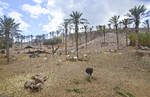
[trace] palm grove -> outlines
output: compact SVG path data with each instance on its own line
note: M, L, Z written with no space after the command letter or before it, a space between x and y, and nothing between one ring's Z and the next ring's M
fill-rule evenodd
M120 16L118 15L116 15L110 18L108 26L108 30L106 26L107 25L100 25L96 26L97 31L96 32L92 32L93 25L92 27L89 27L88 19L82 18L83 13L82 13L75 11L74 11L71 13L69 18L64 20L62 31L62 35L64 36L65 40L65 54L68 54L67 44L68 40L67 38L68 36L68 29L74 29L75 34L72 34L72 42L74 37L76 43L75 48L76 46L76 55L78 59L79 53L78 54L79 47L79 31L80 31L79 27L82 26L83 31L84 29L86 49L87 47L87 42L93 40L91 39L97 38L94 36L101 35L101 33L104 37L104 44L105 42L105 37L107 32L110 31L110 33L113 29L111 28L112 24L116 34L116 36L117 49L119 49L119 35L118 35L120 31L119 29L121 29L124 33L125 31L126 42L126 46L128 46L128 40L129 36L128 29L128 25L133 24L135 25L134 30L136 34L135 33L136 38L135 45L138 49L139 43L139 37L138 32L139 34L139 29L141 14L143 14L146 10L145 6L143 5L139 5L141 6L136 6L133 8L131 8L127 14L128 18L127 18L123 20L119 21ZM8 63L9 63L9 48L13 46L12 45L14 42L14 38L19 40L19 38L22 44L23 40L28 39L28 41L29 41L33 39L33 35L28 36L24 36L17 32L20 32L19 27L20 24L15 22L15 20L10 17L4 16L0 18L0 49L5 49ZM44 41L46 35L38 35L34 41L35 42L40 42L40 43ZM59 30L55 32L51 32L49 33L53 39L56 32L58 38L62 36L59 36L61 31ZM147 33L149 30L149 20L146 20L144 24L145 24L148 30ZM121 26L121 23L124 27L123 29L119 28L119 23ZM46 44L49 44L48 41L46 41ZM88 31L89 28L89 33ZM89 34L91 35L88 35Z

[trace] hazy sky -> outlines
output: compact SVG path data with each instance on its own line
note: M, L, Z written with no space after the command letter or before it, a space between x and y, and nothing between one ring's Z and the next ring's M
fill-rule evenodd
M23 32L21 32L25 35L34 34L32 35L42 34L46 34L51 31L55 31L60 24L62 23L64 18L68 18L70 13L73 11L79 11L83 13L83 17L88 19L91 25L108 24L109 19L114 15L122 15L121 19L128 11L128 10L136 5L144 4L147 8L148 9L150 9L150 0L0 0L0 16L5 15L15 18L16 22L17 22L21 23L20 28Z

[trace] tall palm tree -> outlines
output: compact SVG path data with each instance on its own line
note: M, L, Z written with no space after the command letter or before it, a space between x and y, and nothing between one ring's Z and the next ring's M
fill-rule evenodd
M84 25L84 27L83 27L85 31L85 37L86 49L87 47L87 33L88 25Z
M65 31L65 53L67 56L67 42L68 30L69 20L67 19L64 20L64 26L63 24Z
M122 20L122 22L123 26L124 24L124 28L126 36L126 46L128 46L128 33L127 28L128 30L128 25L132 23L130 19L126 19Z
M146 10L146 9L144 5L141 5L137 6L133 7L135 8L130 9L128 15L133 21L135 25L136 39L136 48L138 48L138 34L139 30L140 18L141 14L143 14Z
M57 39L60 32L59 30L56 31L57 37Z
M10 40L10 35L13 33L15 33L21 30L17 30L19 29L19 25L21 25L19 23L15 23L15 20L9 17L5 16L2 18L0 18L0 30L4 33L6 40L6 52L8 65L10 61L9 60L9 56L10 52L9 54Z
M109 22L114 25L116 33L117 45L117 49L119 49L119 41L118 32L118 28L119 20L120 16L116 16L116 15L112 17Z
M76 38L75 36L76 41L76 45L77 59L78 57L78 34L79 24L84 24L87 20L83 18L82 17L83 14L79 12L75 11L74 11L70 14L71 20L70 18L70 22L74 24L75 28L75 34Z

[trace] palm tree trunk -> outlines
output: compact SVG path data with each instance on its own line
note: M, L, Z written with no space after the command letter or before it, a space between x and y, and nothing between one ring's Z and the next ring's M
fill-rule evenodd
M78 59L78 24L76 22L75 27L76 39L76 53Z
M65 27L65 53L67 56L67 27Z
M7 61L8 65L10 63L9 56L9 34L6 34L6 51ZM9 33L9 32L8 31L8 33Z
M72 39L72 46L73 48L74 41L73 34L71 35Z
M118 29L116 25L116 32L117 44L117 48L119 51L119 40L118 33Z
M104 31L104 44L105 42L105 29Z
M86 46L86 50L87 48L87 32L85 30L85 36Z
M21 50L23 45L23 40L21 38Z
M138 49L138 43L139 45L138 40L138 28L136 26L136 49Z
M125 28L126 34L126 46L128 46L128 36L127 27Z

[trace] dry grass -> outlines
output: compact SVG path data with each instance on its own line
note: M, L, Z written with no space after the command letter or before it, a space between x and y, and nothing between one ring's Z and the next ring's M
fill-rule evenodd
M44 55L42 55L38 58L34 58L30 60L28 56L23 54L15 55L17 59L16 62L11 62L13 64L5 65L1 61L0 66L0 95L14 97L123 97L116 93L113 89L116 87L120 87L120 88L130 92L136 97L149 97L150 91L149 93L150 87L150 75L149 77L150 71L150 57L146 56L142 57L137 57L134 48L128 48L123 51L119 51L115 53L105 52L98 53L96 52L88 52L81 50L80 54L85 53L89 56L88 61L78 61L74 62L66 61L66 56L62 55L63 56L48 56L48 61L44 61ZM30 79L31 75L32 76L36 74L47 75L49 76L49 78L44 85L44 89L37 93L31 93L31 91L24 89L24 84L26 80ZM85 72L86 67L94 67L93 79L90 83L85 79L89 76ZM65 91L69 90L72 92Z

